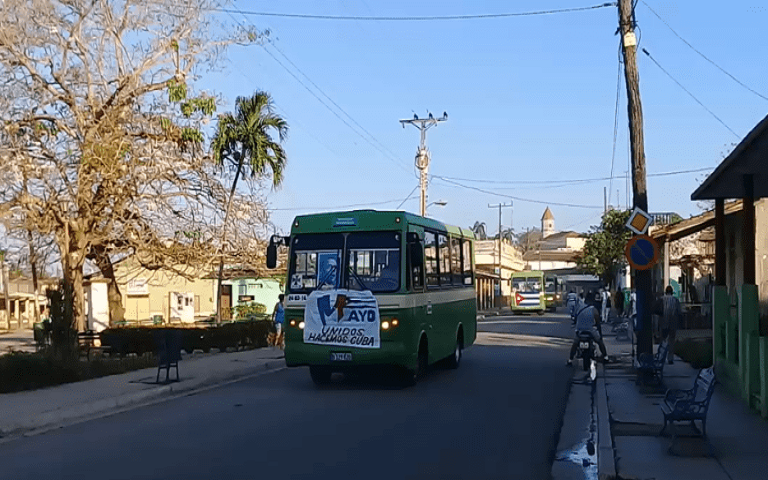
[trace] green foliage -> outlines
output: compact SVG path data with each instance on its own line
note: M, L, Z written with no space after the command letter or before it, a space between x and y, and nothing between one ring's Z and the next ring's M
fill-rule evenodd
M262 318L266 315L267 311L267 307L260 303L256 302L252 302L247 304L242 304L235 306L235 312L236 318L241 319L246 319L251 317Z
M183 127L181 130L181 138L183 142L199 143L203 142L203 136L202 132L198 129L190 127Z
M169 101L174 102L180 102L187 98L187 85L184 83L180 83L173 80L169 80L168 85Z
M606 283L611 283L615 278L617 267L623 263L625 246L632 235L625 225L631 211L610 210L603 215L601 226L593 227L593 231L589 234L581 255L578 260L578 266L585 271L599 277Z
M194 112L200 112L207 116L211 115L215 112L216 108L215 98L211 97L198 97L182 103L181 106L181 113L188 119Z

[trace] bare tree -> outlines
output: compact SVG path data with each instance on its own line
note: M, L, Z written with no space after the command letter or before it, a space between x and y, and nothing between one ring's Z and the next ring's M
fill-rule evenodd
M5 0L0 6L0 173L4 186L0 193L0 214L12 228L54 237L61 257L64 282L72 288L74 328L84 328L83 266L89 256L108 273L114 255L133 253L146 265L184 270L185 262L213 262L215 249L205 245L215 241L216 224L227 192L218 179L212 159L203 156L201 124L215 109L215 97L191 92L199 68L214 64L228 44L260 40L257 32L238 30L234 36L220 36L212 12L217 3L206 0L68 0ZM244 196L240 212L263 216L263 209ZM252 246L257 237L243 241Z

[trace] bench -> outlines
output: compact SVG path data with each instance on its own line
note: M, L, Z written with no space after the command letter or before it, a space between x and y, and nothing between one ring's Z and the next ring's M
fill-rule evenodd
M702 437L706 437L706 419L708 410L716 381L713 367L700 370L692 388L687 390L671 389L666 392L664 402L660 405L664 418L664 425L659 435L663 433L668 424L679 421L690 421L695 428L695 420L700 420L702 424Z
M652 356L649 354L641 354L638 358L638 364L637 369L639 373L646 374L650 374L655 378L657 378L660 384L663 379L663 372L667 357L668 349L668 343L664 341L658 346L656 354Z
M100 342L100 334L92 330L77 333L78 345L79 354L85 353L87 360L90 360L91 352L102 354L104 350ZM99 345L96 345L98 341Z

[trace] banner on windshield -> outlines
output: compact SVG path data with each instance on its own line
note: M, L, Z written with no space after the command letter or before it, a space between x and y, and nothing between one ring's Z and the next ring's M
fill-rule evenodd
M375 296L369 291L354 291L343 289L316 290L308 295L305 308L304 326L304 343L345 347L370 348L380 348L380 319L378 306Z

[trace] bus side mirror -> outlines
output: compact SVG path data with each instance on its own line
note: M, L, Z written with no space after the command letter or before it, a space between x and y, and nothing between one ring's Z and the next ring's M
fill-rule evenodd
M274 243L270 243L267 248L266 257L266 265L268 269L275 269L277 261L277 247Z
M277 262L277 247L280 245L284 246L288 246L289 238L291 237L286 237L277 235L273 235L270 239L266 254L266 266L268 269L272 269L276 268Z

